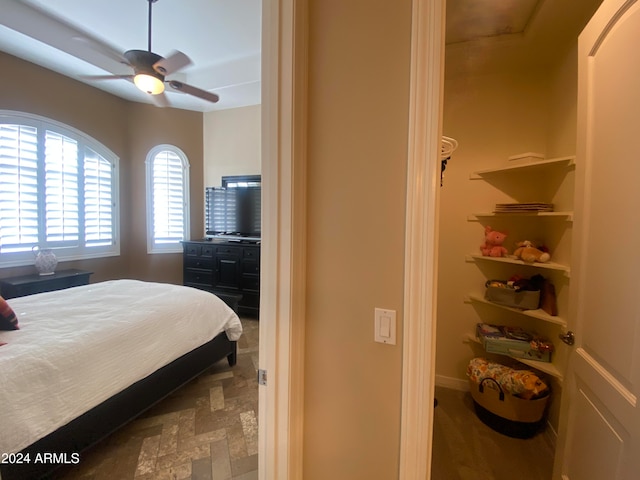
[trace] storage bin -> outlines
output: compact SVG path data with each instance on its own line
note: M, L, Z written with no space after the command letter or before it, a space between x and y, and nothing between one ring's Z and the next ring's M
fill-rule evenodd
M504 306L526 310L538 309L540 302L540 291L522 290L515 289L507 285L507 282L496 280L490 280L486 282L485 298L489 301Z
M528 400L520 398L505 392L493 378L485 378L478 383L469 379L470 392L473 400L476 414L481 421L494 430L511 437L520 438L528 438L536 434L543 426L546 407L549 398L549 394L541 398Z
M554 348L552 343L547 340L518 328L478 323L476 327L476 336L488 353L496 353L513 357L546 362L551 362L552 352Z

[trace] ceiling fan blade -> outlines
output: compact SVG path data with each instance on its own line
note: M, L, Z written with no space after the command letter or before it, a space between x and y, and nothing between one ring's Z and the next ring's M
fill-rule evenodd
M119 53L107 46L98 41L95 40L86 35L78 35L71 38L77 43L82 44L94 51L113 61L121 63L126 65L130 65L123 55Z
M89 80L108 80L121 79L128 80L132 81L134 76L132 75L82 75L78 78Z
M171 74L191 64L192 63L190 59L187 55L183 53L178 51L174 51L168 56L157 61L153 66L154 70L155 70L162 75L166 76Z
M164 108L169 106L169 102L167 97L165 93L164 92L159 94L151 95L152 100L157 107Z
M210 102L215 103L219 101L219 96L215 94L181 82L175 80L171 80L167 82L173 89L194 96Z

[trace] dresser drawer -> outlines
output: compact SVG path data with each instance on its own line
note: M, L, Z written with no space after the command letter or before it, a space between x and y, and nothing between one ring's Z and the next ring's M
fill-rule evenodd
M184 267L187 268L205 269L212 270L214 265L213 258L211 257L186 257L184 260Z
M223 245L225 246L215 246L214 248L215 250L215 254L220 255L232 255L240 257L242 254L242 247L238 247Z
M258 261L250 259L244 259L242 263L242 273L253 274L258 275L260 271L260 265Z
M192 284L195 285L206 285L211 286L213 281L213 274L211 271L192 269L185 269L183 283L186 285Z
M242 280L242 288L248 290L259 291L260 280L259 276L255 275L243 275Z
M243 257L247 259L254 259L259 262L260 252L259 248L247 247L246 246L243 250Z
M194 257L207 257L212 258L213 256L214 249L212 245L201 244L193 243L184 243L184 252L185 256Z

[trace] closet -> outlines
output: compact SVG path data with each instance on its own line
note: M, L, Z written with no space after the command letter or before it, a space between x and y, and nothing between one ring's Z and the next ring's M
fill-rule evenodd
M523 327L541 334L552 340L555 348L551 362L526 361L528 365L545 374L551 382L552 394L545 432L553 445L559 422L559 409L569 346L558 337L567 333L566 323L571 277L572 222L576 144L577 36L600 4L600 0L582 2L540 2L523 35L506 35L448 44L446 48L443 133L457 139L458 147L448 162L440 196L436 385L462 391L467 389L466 367L472 358L486 354L475 338L474 328L479 322ZM540 310L523 311L497 306L486 301L483 296L486 279L506 279L515 274L528 277L539 273L555 286L559 315L552 316ZM528 265L519 260L483 257L480 251L486 225L508 234L504 244L512 254L518 241L541 242L549 248L551 259L548 263ZM553 204L553 211L544 213L498 214L494 212L497 203L543 202Z

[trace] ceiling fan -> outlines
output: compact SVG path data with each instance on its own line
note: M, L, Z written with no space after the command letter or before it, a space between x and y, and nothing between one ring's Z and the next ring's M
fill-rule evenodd
M82 78L97 80L125 79L133 82L140 90L151 95L156 105L163 107L168 105L168 100L164 92L166 83L176 91L191 95L207 101L215 103L219 100L219 96L215 94L177 80L167 80L165 77L177 72L192 63L188 56L176 50L165 58L151 51L152 31L152 5L159 0L145 0L149 3L148 14L148 50L127 50L122 57L118 56L118 60L133 69L134 73L127 75L112 75L86 76Z

